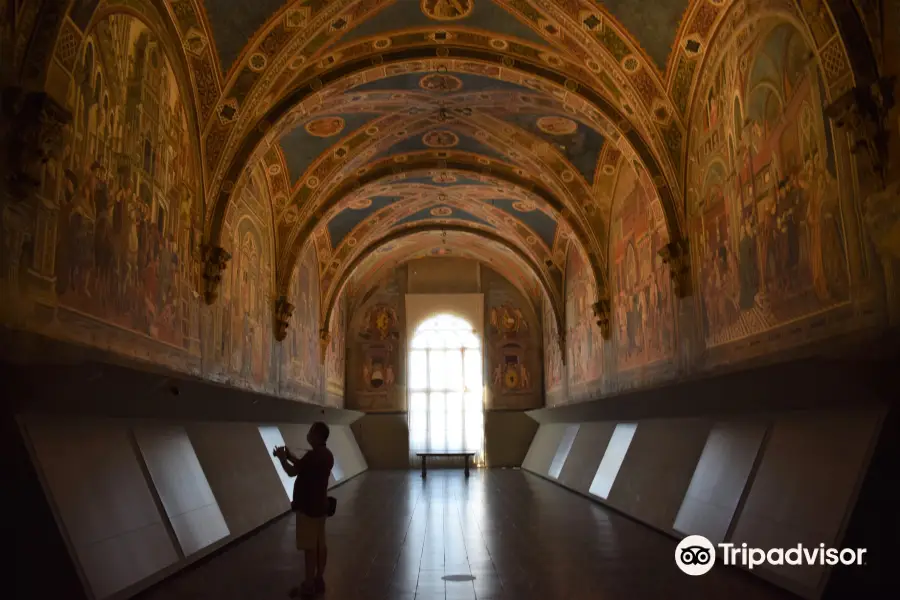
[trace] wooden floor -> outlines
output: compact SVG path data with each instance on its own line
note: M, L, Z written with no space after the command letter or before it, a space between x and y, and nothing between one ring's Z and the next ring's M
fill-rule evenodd
M718 567L703 577L682 575L673 562L676 541L549 482L518 470L474 471L468 482L459 470L433 470L424 482L418 472L367 472L335 490L339 513L328 522L329 559L326 598L412 600L448 599L561 600L719 599L735 600L795 598L734 568ZM289 515L205 562L166 581L142 596L154 599L282 599L301 576L301 555L294 547L294 517Z

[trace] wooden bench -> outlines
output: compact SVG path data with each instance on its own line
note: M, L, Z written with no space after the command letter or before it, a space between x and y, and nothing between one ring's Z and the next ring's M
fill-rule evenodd
M428 457L463 457L464 461L465 475L468 479L470 472L470 457L474 457L475 453L473 452L420 452L416 454L421 458L422 478L425 478L427 470L426 465Z

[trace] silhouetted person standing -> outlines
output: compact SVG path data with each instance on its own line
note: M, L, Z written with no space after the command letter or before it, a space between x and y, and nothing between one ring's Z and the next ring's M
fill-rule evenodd
M306 437L312 449L299 459L284 446L274 449L274 456L280 459L283 468L289 476L296 477L294 485L292 507L296 514L296 539L297 549L304 552L305 566L305 579L301 586L290 591L292 596L310 597L325 592L324 573L327 557L327 550L325 536L325 522L328 515L328 503L327 490L330 474L334 464L334 457L326 445L329 434L329 427L324 422L316 422L311 427Z

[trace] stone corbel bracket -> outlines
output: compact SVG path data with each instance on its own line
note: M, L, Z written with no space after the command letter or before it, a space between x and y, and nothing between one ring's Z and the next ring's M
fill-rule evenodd
M0 130L5 145L5 159L8 169L7 182L11 198L17 201L24 201L31 197L39 190L44 166L50 159L60 155L64 145L64 127L71 122L72 114L44 92L27 92L17 87L9 87L2 90L2 115L3 125Z
M291 318L295 307L288 301L286 296L282 295L275 300L274 309L274 336L277 341L283 341L286 337Z
M593 310L597 325L600 329L600 335L602 335L604 340L608 340L610 332L612 328L610 327L612 316L611 306L608 293L590 305Z
M667 244L659 251L659 255L662 259L669 267L675 294L678 298L684 298L692 295L689 243L687 239L681 239Z
M871 169L878 178L880 190L886 186L886 176L889 134L887 120L894 103L893 91L895 77L884 77L867 86L858 86L846 92L825 109L826 116L830 118L838 128L845 130L850 135L850 147L853 154L863 153L868 157Z
M204 298L208 305L214 304L218 297L218 293L223 274L227 266L227 262L231 259L231 254L219 246L203 245L202 250L202 257L204 264L203 278Z
M596 324L600 328L603 339L609 340L611 329L611 303L608 294L597 300L592 306L594 316L596 320Z

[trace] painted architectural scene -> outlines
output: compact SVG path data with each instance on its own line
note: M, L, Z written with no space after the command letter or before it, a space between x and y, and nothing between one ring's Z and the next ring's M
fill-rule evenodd
M59 149L43 163L33 196L23 202L4 203L2 210L3 246L1 275L4 311L8 319L49 335L156 362L187 372L198 373L200 352L199 252L203 210L198 144L190 129L184 99L192 93L179 87L167 49L144 23L128 15L111 15L97 22L71 51L71 61L60 104L72 117L60 128Z
M329 328L330 338L327 347L325 358L325 368L327 403L334 404L343 398L345 384L346 366L345 362L346 352L346 330L347 318L346 307L347 301L346 294L341 293L335 302Z
M658 200L648 188L648 183L639 178L635 169L623 163L620 167L614 198L610 258L612 263L610 277L613 293L612 309L617 353L618 370L623 371L651 364L672 356L675 342L675 322L673 312L673 294L671 276L659 253L668 240L664 216Z
M255 388L269 389L277 386L275 363L273 359L272 302L274 284L271 270L273 245L271 227L267 225L270 212L266 188L257 173L236 193L238 200L233 203L226 222L224 239L225 247L231 254L232 258L224 274L220 295L215 309L217 317L214 323L213 342L219 367L224 377L246 383Z
M817 63L809 60L810 48L800 31L788 23L758 27L743 43L730 45L717 67L710 87L704 94L694 118L698 131L698 160L689 177L696 190L690 206L691 235L701 309L702 331L710 347L750 336L849 301L848 253L844 219L851 218L842 208L832 125L824 116L825 92Z
M61 310L71 310L194 353L199 352L199 324L196 296L202 207L196 149L191 140L182 97L166 52L154 34L138 19L115 14L100 22L86 38L76 60L68 101L74 119L64 130L65 142L61 157L47 164L41 194L44 201L55 208L55 240L45 240L43 264L53 266L54 288Z
M78 42L57 72L69 74L61 103L72 119L62 126L59 153L47 155L33 199L3 205L2 291L5 320L48 335L240 387L307 400L316 400L323 381L318 342L318 275L315 257L305 257L290 285L298 310L288 328L290 336L276 356L273 332L275 242L273 232L272 195L266 172L252 164L236 187L222 223L221 245L231 256L222 275L215 304L207 306L203 298L201 251L205 208L198 138L192 126L193 92L182 85L177 69L180 49L170 47L147 23L129 14L113 14L91 21L95 3L84 3L65 25ZM91 26L83 37L77 28Z
M574 392L574 388L599 381L603 372L603 341L600 330L595 323L592 307L596 297L596 288L584 259L573 245L568 251L565 275L565 307L566 339L566 369L570 394Z
M558 329L555 316L550 302L543 293L541 297L542 313L542 328L544 379L544 387L547 404L552 404L551 399L560 399L564 380L564 368Z
M322 371L318 327L319 307L318 265L315 248L311 244L299 261L291 282L291 292L288 297L294 305L294 311L288 329L282 353L284 361L282 374L283 378L282 384L292 385L309 392L318 392L322 383Z

